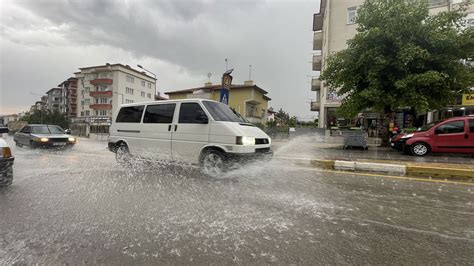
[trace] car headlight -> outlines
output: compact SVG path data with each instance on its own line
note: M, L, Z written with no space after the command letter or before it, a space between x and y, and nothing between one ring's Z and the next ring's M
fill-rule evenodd
M410 138L414 136L414 133L409 133L411 134L408 134L402 137L402 139Z
M69 137L68 140L70 142L76 142L76 139L73 137Z
M10 148L9 147L5 147L0 149L3 151L0 154L1 157L0 158L8 158L12 157L12 153Z
M40 138L39 141L42 142L48 142L49 140L49 138Z
M244 137L246 136L240 137L241 136L237 137L236 142L237 145L255 145L255 138L253 137Z

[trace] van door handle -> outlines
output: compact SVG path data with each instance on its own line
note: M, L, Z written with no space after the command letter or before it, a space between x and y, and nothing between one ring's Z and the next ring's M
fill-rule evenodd
M178 131L177 130L178 125L176 123L174 131Z
M171 123L168 127L168 131L171 131L171 125L172 127Z

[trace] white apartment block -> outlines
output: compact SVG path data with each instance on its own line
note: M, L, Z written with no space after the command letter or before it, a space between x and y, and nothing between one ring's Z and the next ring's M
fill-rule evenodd
M156 79L148 75L144 72L136 70L127 65L117 64L107 64L104 65L80 68L79 72L74 73L78 80L77 87L77 120L92 123L95 121L109 122L113 114L121 104L148 101L154 101L156 86Z
M313 51L312 70L319 72L324 68L327 56L335 52L345 49L347 46L346 42L356 34L356 28L355 19L357 15L357 8L363 4L365 0L321 0L320 5L320 13L314 14L313 21L313 29L314 33L313 42ZM311 90L315 92L315 100L311 102L311 111L319 111L319 127L328 128L328 120L335 120L335 112L341 104L342 97L337 95L335 92L330 92L318 78L319 73L316 74L311 83ZM457 7L456 6L464 0L428 0L431 14L435 14L442 11L447 11ZM469 26L474 26L474 5L470 4L467 13L467 22Z

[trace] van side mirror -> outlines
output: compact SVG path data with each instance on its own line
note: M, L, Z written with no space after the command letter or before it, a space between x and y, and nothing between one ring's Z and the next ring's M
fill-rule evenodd
M209 121L207 116L204 114L200 114L197 118L198 121L202 124L208 124Z
M0 134L7 133L9 132L9 129L6 127L0 127Z

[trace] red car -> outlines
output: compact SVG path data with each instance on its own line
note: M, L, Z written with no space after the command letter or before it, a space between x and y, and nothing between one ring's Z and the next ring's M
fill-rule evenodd
M470 115L468 116L450 118L436 124L427 130L425 131L417 131L411 134L405 135L405 149L411 151L412 154L418 156L423 156L431 152L461 153L474 154L474 115Z

